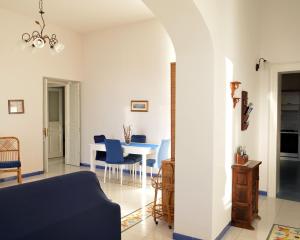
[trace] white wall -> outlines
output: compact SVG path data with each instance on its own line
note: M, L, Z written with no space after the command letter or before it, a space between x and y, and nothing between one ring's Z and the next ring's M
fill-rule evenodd
M175 61L175 53L171 40L163 28L156 19L144 22L112 28L104 31L89 34L84 37L84 62L85 80L82 85L82 162L88 163L89 159L89 153L88 144L93 142L93 136L99 134L105 134L107 138L111 138L124 139L123 134L123 124L132 126L133 134L146 134L147 138L147 142L158 143L163 139L170 138L170 63ZM149 100L149 112L145 112L139 113L130 111L130 101L135 99L142 100Z
M29 173L43 170L43 137L42 133L43 125L43 76L72 80L82 80L82 45L80 36L65 29L59 28L48 24L45 32L56 33L58 37L66 46L64 52L59 55L52 56L47 47L37 51L34 55L28 49L23 51L20 48L19 41L23 32L27 31L31 32L37 27L34 20L2 9L0 9L0 40L1 38L0 50L0 136L15 136L19 138L21 143L21 156L23 173ZM9 115L8 110L7 103L9 99L24 99L25 103L25 114L17 115ZM2 174L0 178L5 177Z

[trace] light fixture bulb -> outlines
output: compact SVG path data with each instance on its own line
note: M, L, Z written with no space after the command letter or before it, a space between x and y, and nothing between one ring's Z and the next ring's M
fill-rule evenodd
M58 53L60 53L64 50L65 46L61 43L57 43L56 45L55 43L54 50Z
M33 42L34 47L39 48L43 48L45 45L45 43L43 39L41 38L36 38Z

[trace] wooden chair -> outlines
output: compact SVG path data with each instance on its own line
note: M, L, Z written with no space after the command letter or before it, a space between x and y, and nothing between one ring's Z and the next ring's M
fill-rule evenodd
M20 146L18 138L14 137L0 137L0 172L17 172L17 177L18 183L22 183L21 165L20 156Z

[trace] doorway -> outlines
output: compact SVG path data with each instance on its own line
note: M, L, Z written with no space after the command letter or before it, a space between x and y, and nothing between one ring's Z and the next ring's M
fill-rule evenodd
M65 90L63 86L56 86L50 83L48 86L48 127L49 125L48 136L49 139L48 144L48 161L58 161L65 162L64 158L65 154L65 123L64 125L65 119L65 106L64 108L65 100L65 95L64 90Z
M56 165L67 165L80 166L80 157L81 153L80 138L80 82L63 80L48 78L44 78L44 126L43 130L44 150L44 171L49 172L49 163L52 163Z
M280 141L279 168L278 190L277 197L289 200L300 201L300 157L299 153L300 145L299 137L300 125L300 73L284 73L279 75L279 97L280 103L279 110L280 118L278 118L280 122L280 133L279 137Z

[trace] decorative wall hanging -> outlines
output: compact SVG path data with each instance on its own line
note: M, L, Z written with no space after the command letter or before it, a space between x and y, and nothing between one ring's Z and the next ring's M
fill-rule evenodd
M242 91L242 99L241 116L241 130L243 131L247 130L247 129L249 125L249 121L248 121L250 114L254 108L254 105L251 103L248 104L248 92L244 91Z
M233 100L233 108L235 108L237 103L239 102L240 98L235 97L235 92L239 87L241 83L242 82L235 81L230 83L231 92L231 96Z
M131 103L131 111L134 112L148 112L149 108L149 102L146 100L132 100Z
M24 100L8 100L8 113L11 114L24 114L25 110L24 109Z
M22 38L22 40L26 42L26 43L30 43L32 47L39 48L43 48L48 41L49 47L58 53L59 53L64 50L64 45L58 42L58 38L57 40L56 34L52 34L51 37L47 35L44 35L44 31L46 24L43 16L45 13L43 9L43 0L39 0L39 13L41 17L42 23L38 21L34 21L40 27L40 31L34 31L30 34L31 33L23 33Z

